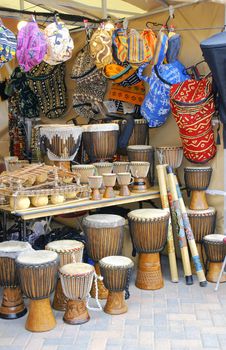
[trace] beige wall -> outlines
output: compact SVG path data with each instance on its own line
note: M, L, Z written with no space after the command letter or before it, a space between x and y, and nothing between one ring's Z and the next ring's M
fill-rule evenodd
M217 26L223 26L224 22L224 5L211 4L200 4L178 10L175 11L175 18L174 23L177 28L193 28ZM180 56L182 63L188 66L196 63L202 59L202 55L199 44L200 41L219 31L220 30L211 30L193 31L185 31L181 32L182 40L182 46ZM67 85L69 99L68 104L68 111L63 119L51 120L42 117L44 123L63 123L75 116L72 106L72 95L75 83L70 77L75 55L84 45L85 41L84 33L77 33L73 35L75 46L72 59L68 60L67 67L66 85ZM156 129L150 130L150 144L154 146L167 145L180 145L180 140L177 125L171 116L163 127ZM219 145L216 157L210 162L214 170L211 182L210 189L224 190L224 171L223 146ZM8 121L7 114L7 103L0 103L0 156L6 155L8 151L8 147L7 134L6 130ZM218 215L217 224L217 231L223 234L223 214L224 206L223 197L217 196L208 196L209 204L217 208ZM145 23L149 20L164 23L168 16L167 11L166 13L142 19L129 23L130 26L141 30L145 27ZM180 171L180 179L183 180L183 171ZM5 71L1 70L1 74L8 74ZM182 165L187 165L188 161L184 161ZM14 61L11 65L15 65ZM12 25L11 21L10 26Z

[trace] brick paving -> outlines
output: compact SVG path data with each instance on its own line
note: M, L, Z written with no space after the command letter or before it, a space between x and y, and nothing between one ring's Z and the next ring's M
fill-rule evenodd
M40 333L33 333L26 331L24 327L26 316L17 320L0 320L0 350L120 350L199 350L203 349L207 350L226 349L226 284L221 284L218 291L214 291L215 284L209 283L206 288L200 288L196 277L194 277L194 285L186 287L181 268L180 269L180 283L170 283L167 257L162 257L162 264L165 284L164 288L156 291L145 291L137 289L134 285L135 273L131 282L130 289L131 296L128 302L128 313L117 316L112 316L99 311L90 311L91 318L89 322L80 326L73 326L65 324L62 319L63 312L55 312L57 323L56 328L50 332Z

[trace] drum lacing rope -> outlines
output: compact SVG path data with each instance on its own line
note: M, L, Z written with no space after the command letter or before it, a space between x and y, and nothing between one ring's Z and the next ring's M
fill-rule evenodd
M91 299L90 292L87 297L86 306L89 310L98 311L103 311L103 309L99 301L98 296L98 287L97 280L99 279L101 282L103 279L103 277L101 276L99 276L95 273L97 272L94 272L94 276L95 292L95 299L97 306L98 307L90 307L89 304L90 297Z
M128 271L126 280L125 293L125 300L126 300L130 298L129 286L130 278L132 273L132 269L131 267Z

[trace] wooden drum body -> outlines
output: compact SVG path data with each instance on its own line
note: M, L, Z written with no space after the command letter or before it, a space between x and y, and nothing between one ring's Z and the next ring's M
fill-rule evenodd
M59 271L62 287L64 294L68 298L66 310L63 319L66 323L74 325L86 323L90 318L88 311L86 307L86 299L90 292L93 280L94 274L94 267L88 264L82 263L73 263L62 266Z
M135 161L140 161L149 162L150 164L149 173L148 171L148 176L146 179L145 178L147 187L150 187L150 183L152 186L154 183L154 168L155 160L154 156L155 152L153 147L148 145L132 145L127 147L128 158L130 162Z
M109 160L113 160L113 158L116 153L118 140L119 128L118 124L110 124L92 124L83 126L83 142L85 150L88 155L90 162L95 162Z
M125 219L120 216L116 215L106 214L94 214L87 217L83 219L83 226L87 244L86 246L89 257L95 262L95 267L97 275L101 274L100 273L99 263L98 265L99 260L107 256L115 255L119 255L122 253L123 237L123 232L125 223ZM107 299L108 292L104 285L102 281L98 281L98 295L99 299ZM94 284L91 292L91 296L94 297L96 296L96 290Z
M211 207L209 209L205 210L195 210L187 209L187 212L190 224L192 229L199 255L203 268L204 271L205 269L205 259L202 248L203 239L205 236L214 234L216 223L216 212L215 208ZM193 268L192 271L194 273Z
M224 235L218 234L212 234L204 237L203 240L204 247L207 259L208 267L207 266L208 269L206 277L207 281L216 283L221 270L223 261L226 254L226 244L222 241L225 237ZM226 277L223 275L220 281L222 284L222 282L226 282Z
M3 293L2 303L0 309L0 318L7 319L16 319L26 314L27 310L24 304L20 287L17 272L15 261L18 256L23 252L32 250L31 245L26 242L10 241L0 243L0 285L4 288Z
M42 250L34 251L30 253L22 253L16 260L17 269L22 291L27 297L31 299L30 303L29 312L25 326L26 329L33 332L39 332L48 331L54 328L56 324L56 321L51 308L49 296L55 288L56 283L59 260L57 253L52 251Z
M158 147L156 148L157 158L158 158L159 164L167 164L174 169L176 169L180 167L182 163L183 157L183 147L175 146L161 146L163 147Z
M167 211L160 209L139 209L130 212L128 215L129 224L130 228L130 232L133 244L139 256L137 275L135 284L139 289L152 290L163 288L163 281L161 269L159 252L163 251L167 238L169 215Z
M107 302L104 308L105 312L110 314L115 315L121 314L127 312L128 308L125 299L124 290L127 293L126 298L130 297L128 291L130 277L131 275L132 269L134 265L131 259L121 256L109 256L100 260L99 265L100 263L100 268L101 274L105 280L103 280L105 287L110 291L107 298Z
M206 198L206 194L205 192L207 189L209 185L211 178L212 172L212 168L210 167L185 167L184 170L184 177L186 186L189 191L192 191L191 196L191 200L189 208L193 210L204 210L209 208L208 205Z
M134 178L134 180L131 191L135 193L146 192L148 188L147 183L147 177L150 166L150 163L148 162L136 161L132 161L130 164L130 169L131 173Z
M59 256L60 260L60 264L59 266L61 267L67 264L75 262L81 262L83 257L83 251L84 247L83 243L80 242L75 240L62 240L58 241L54 241L47 244L45 248L46 250L55 251ZM61 311L65 311L67 303L67 299L63 293L60 278L58 278L52 306L53 306L54 309Z

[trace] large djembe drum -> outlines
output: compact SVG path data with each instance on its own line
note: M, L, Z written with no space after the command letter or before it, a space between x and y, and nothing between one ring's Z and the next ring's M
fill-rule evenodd
M109 291L106 304L104 308L105 312L110 314L115 315L121 314L127 312L128 307L125 301L129 296L128 287L129 289L129 282L132 270L134 264L131 259L123 256L110 256L103 258L99 261L101 274L103 277L103 281L105 286Z
M90 162L96 162L109 160L113 160L114 156L116 153L118 140L119 130L119 126L113 123L105 124L92 124L83 126L83 140L84 148L89 158Z
M147 181L147 187L150 187L150 183L152 186L154 183L154 175L155 163L154 165L155 160L154 156L155 152L153 147L149 145L132 145L127 147L128 158L130 162L133 161L142 161L149 162L150 166Z
M185 167L184 170L184 177L186 186L188 191L191 191L191 200L189 208L193 210L204 210L209 208L206 197L206 193L205 192L207 189L210 183L212 172L212 167Z
M68 162L72 161L75 157L78 151L81 142L82 134L83 129L78 126L57 124L55 125L44 125L40 127L41 147L42 152L47 155L50 160L55 161L58 165L62 165L68 167Z
M187 212L189 220L193 233L201 262L203 266L203 270L205 267L205 260L202 247L203 239L205 236L214 234L216 223L216 212L215 208L211 207L208 208L210 209L204 210L195 210L187 209Z
M59 266L61 267L67 264L75 262L81 262L83 257L83 253L84 245L83 243L75 240L58 240L60 241L55 241L48 243L45 247L46 250L54 251L58 254L60 259L60 263ZM66 309L67 299L63 293L60 279L58 278L57 284L52 305L54 309L58 310L63 311Z
M15 260L21 253L27 251L31 251L32 249L30 244L26 242L10 241L0 243L0 284L3 288L3 294L2 303L0 309L0 318L9 319L15 319L23 316L27 311L24 304L20 287L18 279L16 267Z
M217 282L222 266L222 264L226 254L226 245L223 240L224 240L225 236L221 234L210 234L212 235L208 235L203 238L203 243L207 259L207 272L206 277L207 281L212 282ZM224 274L219 283L226 282L226 278Z
M177 146L161 146L163 147L158 147L156 148L156 152L159 163L160 164L167 164L174 170L180 167L183 159L183 147Z
M61 282L64 294L68 299L65 313L63 319L66 323L74 325L77 324L82 324L86 322L90 319L86 305L86 300L89 294L92 284L95 270L93 266L88 264L82 263L72 263L62 266L59 271Z
M136 281L135 283L138 288L148 290L153 290L163 288L163 281L159 253L163 250L166 243L168 230L169 214L166 210L158 209L139 209L129 212L128 217L131 237L134 247L139 255L138 267Z
M100 275L99 260L107 256L118 255L122 254L123 238L123 232L125 223L125 219L119 215L103 214L96 214L85 217L83 220L83 226L87 244L86 246L89 257L95 262L95 268L97 275ZM98 299L106 299L108 294L107 290L104 286L103 282L99 280L98 283ZM94 285L91 291L91 296L94 297L96 296L96 290Z
M56 324L56 321L51 308L49 296L54 291L57 279L57 273L59 261L59 258L56 252L45 250L41 250L37 251L27 252L22 253L17 257L16 262L17 269L22 292L30 299L29 311L25 326L26 329L33 332L39 332L48 331L54 328Z

